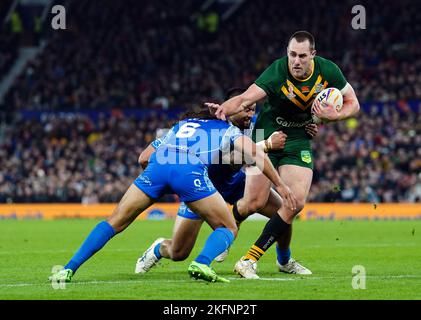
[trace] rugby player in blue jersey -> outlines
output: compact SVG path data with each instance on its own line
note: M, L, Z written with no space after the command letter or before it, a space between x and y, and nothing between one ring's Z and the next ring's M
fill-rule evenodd
M170 259L174 261L181 261L186 259L192 251L202 224L204 220L199 215L191 211L185 203L181 203L177 215L174 227L173 234L171 239L158 238L140 257L137 261L135 269L135 273L141 274L149 271L162 258ZM211 165L208 169L209 177L226 202L232 205L244 196L245 184L245 173L241 165L222 164ZM256 103L251 108L231 116L228 120L246 134L251 132L251 126L255 117ZM265 151L268 151L266 146L271 145L270 150L279 150L283 148L285 143L286 135L280 131L272 134L268 139L268 144L263 141L257 144ZM280 197L272 190L268 199L266 206L258 211L269 218L282 204ZM146 168L150 156L160 144L161 140L157 139L143 151L139 158L139 162L143 168ZM289 246L290 241L290 237L284 237L278 240L278 247L277 254L282 257L287 256L289 261L291 254ZM241 88L233 88L228 91L225 101L226 100L245 91ZM317 133L317 125L312 125L305 129L311 137ZM224 260L228 251L227 250L214 259L219 262ZM306 269L297 263L294 266L295 269Z
M237 227L234 219L221 195L214 187L208 176L208 167L213 163L217 162L220 156L220 150L229 154L232 149L241 153L247 163L255 163L274 185L274 189L281 197L285 204L293 210L296 206L296 199L279 176L265 153L236 127L225 121L218 120L207 109L202 112L181 121L174 125L162 140L156 151L151 155L147 168L130 186L109 218L105 221L100 222L91 232L78 250L62 270L58 271L50 277L50 281L70 281L79 267L105 245L114 235L123 231L144 211L165 193L175 193L189 208L207 222L214 231L209 235L201 252L189 266L188 271L191 277L211 282L230 282L217 274L209 265L216 257L229 248L237 234Z

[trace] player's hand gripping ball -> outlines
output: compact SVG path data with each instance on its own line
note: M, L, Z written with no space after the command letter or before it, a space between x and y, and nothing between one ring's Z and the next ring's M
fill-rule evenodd
M326 88L317 95L313 103L312 108L312 114L313 122L317 124L328 122L334 119L329 118L332 114L334 112L338 113L341 109L343 105L343 97L339 89L335 88ZM316 105L320 105L321 109L321 114L317 115L315 114L314 109ZM331 107L331 110L326 109Z

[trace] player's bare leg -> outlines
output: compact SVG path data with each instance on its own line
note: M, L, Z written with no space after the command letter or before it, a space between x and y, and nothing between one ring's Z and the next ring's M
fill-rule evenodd
M291 225L296 215L303 209L311 184L313 174L311 169L293 165L283 165L278 169L282 178L289 187L296 197L297 201L297 208L294 212L285 206L281 207L277 215L273 215L265 227L261 235L242 260L252 262L257 262L270 246L274 243L275 239L281 239L286 236L288 241L288 233L291 232ZM281 271L291 273L309 274L312 272L298 264L295 260L290 259L284 266L278 261L278 266ZM245 269L250 266L245 264L246 262L238 262L236 267ZM250 278L256 278L256 276L250 273Z
M301 265L291 257L290 245L292 237L292 230L293 226L291 223L289 227L285 232L277 241L276 247L277 255L277 264L280 271L288 273L303 274L301 275L311 274L311 271ZM259 213L271 219L272 214L282 205L282 200L278 194L271 188L269 199L265 207L259 210Z
M238 261L235 267L235 271L244 277L252 279L259 278L256 274L256 266L255 264L271 245L278 239L278 246L285 248L286 244L290 242L292 232L291 225L296 215L303 209L311 184L313 174L311 169L293 165L283 165L278 169L281 177L290 188L296 197L297 201L297 210L292 211L283 205L277 212L278 214L272 217L266 225L261 236L242 259ZM290 258L286 262L278 259L277 263L280 271L290 273L311 274L311 271L299 264L294 259ZM261 211L267 209L272 210L269 200L268 208L262 208Z
M146 273L153 267L154 267L161 258L166 258L175 261L183 261L189 256L195 244L198 234L203 223L203 219L193 219L185 218L181 216L177 216L175 222L171 239L157 238L152 244L139 258L136 264L135 273ZM216 261L220 262L224 260L228 250L227 250L215 258Z
M248 167L246 170L246 181L244 197L237 202L233 209L233 214L238 224L252 214L258 212L268 217L270 217L279 210L282 204L281 200L275 196L271 195L271 183L261 172L257 167ZM234 265L234 272L248 279L258 279L257 272L257 267L256 260L252 259L243 259L243 257Z
M78 250L66 265L63 270L59 271L49 279L53 281L71 281L74 274L83 263L91 257L105 245L115 234L123 231L135 218L152 204L154 201L138 188L132 184L128 189L118 204L109 218L105 221L100 222L91 232Z
M151 246L141 255L137 261L135 269L135 273L142 274L147 272L156 265L161 258L166 258L175 261L181 261L186 259L190 254L195 243L202 224L204 220L193 220L177 216L173 230L172 238L170 239L159 238L153 242Z
M203 223L203 220L194 220L181 217L177 216L174 226L173 231L172 239L165 239L161 244L160 252L162 257L170 259L174 261L182 261L186 259L190 254L195 244L198 234Z
M130 225L136 218L136 217L154 203L154 200L148 196L136 186L132 184L125 193L117 206L114 210L112 214L106 221L112 226L116 233L120 233Z
M256 212L270 218L282 205L282 199L275 191L271 189L271 183L261 172L257 167L249 167L245 170L247 175L245 188L244 197L238 201L233 211L237 224L239 224L250 215ZM285 251L289 248L292 234L291 230L289 230L278 243L282 248L286 248ZM236 208L238 212L234 212Z
M287 208L286 209L287 217L287 223L291 223L297 214L304 208L309 191L311 186L313 174L312 170L308 168L295 165L283 165L278 168L279 173L283 180L289 187L292 191L296 197L297 201L297 210L293 212Z
M285 182L290 188L296 197L297 199L297 209L295 213L287 209L288 214L286 222L291 224L289 232L284 233L277 245L278 249L282 250L286 244L291 238L292 231L292 223L295 217L303 209L307 199L311 185L313 175L313 171L311 169L294 165L281 165L278 169L280 175ZM278 254L277 264L280 271L287 273L292 273L306 275L311 274L312 272L291 258L286 261L280 261L282 257Z
M211 227L214 230L208 238L203 249L197 258L190 265L188 271L191 277L198 279L202 279L211 282L228 282L230 281L217 275L210 266L211 262L220 254L229 248L237 234L237 227L234 219L230 213L223 198L219 193L215 193L215 194L200 200L188 203L186 203L189 208L203 218Z
M225 201L219 193L214 194L201 200L186 203L191 210L196 213L209 224L211 228L215 230L219 227L224 227L228 229L236 236L237 234L237 227L235 221L230 213Z
M243 218L243 221L248 216L258 211L266 206L270 194L271 182L267 178L258 168L253 166L254 167L246 167L246 178L245 189L243 198L238 201L236 205L238 212Z

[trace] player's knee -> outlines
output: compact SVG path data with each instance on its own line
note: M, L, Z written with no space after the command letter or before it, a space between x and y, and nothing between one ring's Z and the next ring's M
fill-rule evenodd
M288 217L288 218L292 219L302 211L306 203L304 199L297 198L296 207L297 208L293 211L288 209L287 211Z
M255 198L249 200L251 201L248 201L246 206L247 214L249 214L249 215L257 212L266 206L267 198L261 197L257 197Z
M304 207L306 202L304 198L298 198L297 201L297 206L295 212L294 212L296 215L302 211Z

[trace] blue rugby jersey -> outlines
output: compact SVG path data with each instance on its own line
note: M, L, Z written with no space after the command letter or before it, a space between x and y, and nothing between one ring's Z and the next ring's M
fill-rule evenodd
M239 129L231 124L221 120L207 119L199 119L193 118L183 120L174 125L165 136L152 142L152 146L157 150L157 158L162 157L169 151L174 151L185 152L196 156L204 164L209 167L212 164L221 164L221 153L229 153L233 148L234 141L238 138L244 135Z
M228 164L216 164L209 166L208 171L209 177L212 182L217 190L224 196L225 195L231 196L232 190L235 190L235 193L239 193L237 190L237 186L244 185L245 178L245 174L244 170L240 167L236 166L235 167ZM166 135L153 141L151 144L156 150L162 144L170 140L172 135L174 135L174 126ZM249 128L243 131L243 134L250 137L257 117L255 114L251 120L251 124ZM238 134L239 129L234 131ZM186 122L190 122L189 118ZM242 198L242 194L238 197ZM219 155L219 156L221 160L221 155Z

